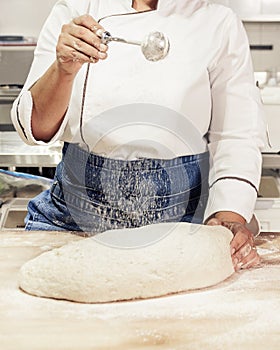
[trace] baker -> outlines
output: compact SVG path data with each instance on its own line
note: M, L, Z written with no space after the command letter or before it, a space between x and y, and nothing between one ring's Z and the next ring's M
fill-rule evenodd
M99 232L110 229L138 227L154 223L176 221L221 225L230 228L234 235L231 245L232 259L236 269L251 267L259 263L259 257L254 246L254 233L245 226L252 220L261 172L261 149L265 144L264 125L259 92L255 86L248 41L242 23L230 9L203 0L60 0L54 6L40 33L32 66L25 84L11 111L12 119L19 134L26 143L32 145L50 144L58 140L64 141L62 160L57 167L52 187L29 202L25 230L61 230ZM102 34L105 30L118 37L141 41L151 32L164 33L170 44L168 55L160 61L147 60L138 46L102 41Z

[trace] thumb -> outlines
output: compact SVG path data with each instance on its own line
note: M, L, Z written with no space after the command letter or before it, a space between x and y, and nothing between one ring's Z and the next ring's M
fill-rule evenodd
M213 226L222 225L222 221L216 218L212 218L206 222L206 225Z

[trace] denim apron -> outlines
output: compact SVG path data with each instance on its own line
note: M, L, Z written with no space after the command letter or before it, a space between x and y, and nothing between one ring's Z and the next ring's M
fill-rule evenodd
M183 222L202 223L204 212L208 197L209 154L207 152L196 155L184 156L168 160L146 158L134 160L127 160L111 159L85 151L76 144L64 143L62 160L58 165L53 183L50 189L43 192L29 202L26 220L26 230L62 230L82 232L89 234L93 234L111 229L132 228L162 222Z

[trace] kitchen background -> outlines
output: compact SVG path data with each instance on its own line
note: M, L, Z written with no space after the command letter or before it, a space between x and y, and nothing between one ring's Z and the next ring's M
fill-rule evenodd
M258 46L263 45L259 50L252 50L253 59L255 71L261 71L265 70L276 71L280 71L280 38L280 0L213 0L210 2L219 3L231 7L243 20L251 45ZM1 0L0 25L0 35L23 35L29 37L37 37L45 20L56 0Z
M25 38L19 45L6 45L0 40L0 170L15 172L21 171L50 178L59 159L60 144L49 147L30 147L22 144L14 131L9 118L9 110L24 81L32 60L33 52L40 29L56 0L0 0L0 36L10 36L15 35ZM270 133L271 146L263 151L263 175L260 190L260 195L256 207L256 213L261 222L262 230L267 231L280 231L280 122L280 0L216 0L211 2L218 3L231 7L241 18L247 32L251 49L256 82L260 86ZM0 229L15 227L21 228L25 211L28 196L13 184L20 183L19 179L10 178L12 184L7 187L13 198L3 196L3 185L0 171ZM37 179L38 188L46 184L42 179ZM23 179L24 183L31 186L27 179Z
M264 69L272 69L279 68L280 64L280 0L212 0L211 2L219 3L230 7L240 15L244 22L250 41L251 45L271 45L273 42L273 51L265 50L256 52L252 52L254 61L254 66L256 71L260 71ZM26 36L37 37L44 21L50 11L56 0L1 0L0 25L0 34L17 34Z

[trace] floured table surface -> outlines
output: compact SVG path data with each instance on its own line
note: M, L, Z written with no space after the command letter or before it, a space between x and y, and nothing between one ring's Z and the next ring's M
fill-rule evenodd
M17 283L18 272L22 264L43 252L81 238L69 233L42 232L0 231L0 350L12 350L71 349L76 350L151 349L190 350L245 349L279 349L280 339L280 234L262 234L257 240L258 250L264 262L260 268L240 272L217 286L202 290L179 294L155 299L105 304L81 304L72 302L34 297L19 290Z

